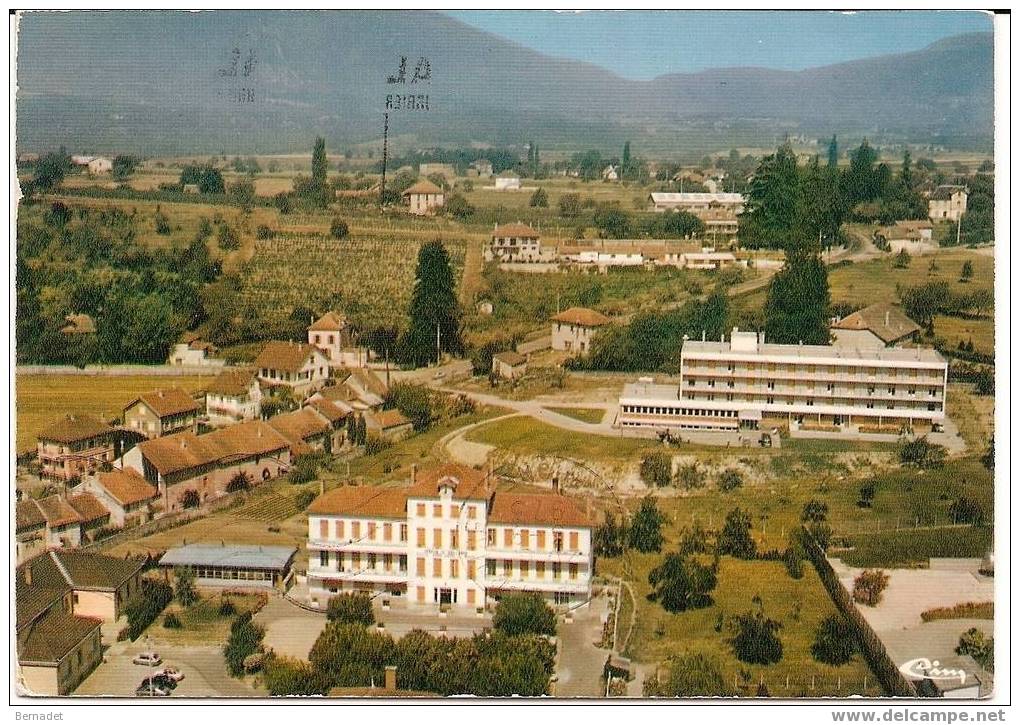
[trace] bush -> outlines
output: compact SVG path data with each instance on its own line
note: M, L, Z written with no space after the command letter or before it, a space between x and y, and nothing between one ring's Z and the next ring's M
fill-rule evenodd
M364 442L364 451L366 455L375 455L391 447L392 442L378 435L373 434L371 435L367 435Z
M173 599L174 593L172 588L166 583L143 579L140 591L125 604L124 612L127 619L126 636L133 641L148 627Z
M252 481L248 474L243 471L238 471L228 482L226 488L226 492L231 493L239 491L245 491L251 488L252 485Z
M326 679L307 662L294 658L276 655L269 655L263 663L263 682L270 696L291 696L298 695L305 696L324 695L329 691L330 687Z
M722 529L717 536L717 552L721 555L728 555L747 560L755 558L756 552L756 545L750 534L751 530L751 522L750 515L738 508L730 511L727 515Z
M308 456L301 456L296 461L288 473L288 480L293 484L303 484L315 479L318 474L318 467L315 459Z
M668 486L672 480L672 457L657 450L644 457L640 466L640 475L643 481L649 486L662 487Z
M531 634L544 635L555 635L556 631L555 615L553 611L538 594L510 594L503 597L497 605L493 618L493 628L511 636Z
M988 671L994 673L994 637L988 637L982 632L976 628L971 628L961 635L958 645L954 651L960 655L969 655L983 668Z
M217 236L218 245L221 250L228 251L236 250L240 248L240 239L237 233L233 228L226 224L222 224L219 228Z
M877 606L880 602L884 591L889 581L889 576L881 570L865 570L854 580L853 597L855 602L873 607Z
M904 442L900 450L899 457L902 464L926 470L938 469L944 466L947 456L947 449L942 445L929 442L925 436Z
M677 485L687 490L693 490L702 488L705 485L706 479L705 473L702 471L697 462L693 462L679 467L677 471L676 478Z
M232 616L236 614L236 608L232 601L227 598L223 598L219 606L218 611L219 616Z
M342 219L338 217L334 217L331 222L330 229L330 235L333 239L340 240L347 238L349 234L349 228L346 222Z
M178 617L174 613L165 614L162 625L166 629L180 629L182 625Z
M735 490L743 485L743 479L741 474L737 471L733 469L727 469L719 476L718 486L720 491L727 492Z
M856 641L854 629L850 622L842 615L834 614L820 622L815 635L815 640L811 647L812 656L818 661L834 666L843 665L851 661L856 650Z
M256 238L260 240L267 240L271 239L275 237L275 231L270 227L266 225L259 225L256 230Z
M976 525L981 525L984 521L984 513L982 507L976 502L971 499L964 497L959 497L949 506L949 513L955 523L962 523Z
M628 533L628 542L630 547L644 553L661 551L663 536L661 530L663 516L656 506L654 500L650 497L646 497L631 522Z
M199 598L194 584L195 580L195 575L193 570L189 567L183 567L175 571L175 581L174 596L183 607L191 607Z
M627 536L626 528L617 522L613 515L607 515L606 521L595 529L593 536L593 549L596 556L613 557L622 555Z
M777 634L782 627L781 623L766 616L759 598L755 597L756 608L736 617L734 621L735 634L730 641L736 657L745 663L766 665L781 661L783 654L783 645Z
M360 624L364 626L370 626L375 620L371 600L366 593L344 593L330 598L327 605L327 620L333 622Z
M827 520L828 510L828 505L824 502L813 499L805 504L802 511L801 518L801 522L822 522Z
M181 498L182 507L185 509L195 508L199 506L201 502L200 496L196 490L192 489L188 489L184 493Z
M428 388L422 384L402 383L395 383L389 390L386 397L386 405L397 409L412 422L415 431L419 432L425 430L432 424L434 417L431 394Z
M783 562L788 574L795 580L803 578L803 561L806 556L798 531L794 529L791 533L787 548L783 555Z
M261 651L265 632L262 627L253 623L251 612L245 612L235 618L231 625L231 631L223 650L229 672L236 677L241 677L245 672L244 661L251 655Z
M732 689L723 673L722 665L717 658L698 652L672 656L666 662L668 674L664 682L660 682L653 674L643 684L643 696L648 697L716 697L732 695Z

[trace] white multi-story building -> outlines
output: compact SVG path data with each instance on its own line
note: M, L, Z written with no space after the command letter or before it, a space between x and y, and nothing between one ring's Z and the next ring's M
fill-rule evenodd
M684 193L668 192L654 192L649 195L649 199L652 209L657 212L670 211L687 211L693 213L725 210L728 214L739 215L743 210L745 202L743 195L739 193L726 193L688 192Z
M943 185L936 188L929 199L929 218L936 221L958 221L967 209L968 190L965 186L951 185Z
M590 519L573 500L559 493L514 490L496 491L491 474L454 464L447 464L413 477L411 486L391 487L375 486L341 487L323 494L309 507L308 578L311 606L325 608L330 597L341 592L363 591L407 598L408 606L448 606L481 607L508 592L538 592L553 605L580 606L590 599L593 562Z
M681 350L679 386L653 384L648 378L626 386L620 400L619 425L626 427L648 427L660 430L671 429L732 430L787 425L792 429L811 429L858 433L895 433L905 429L940 430L946 417L945 404L948 366L946 360L934 350L919 348L856 348L851 346L767 344L757 333L734 330L730 342L685 341Z
M544 261L542 252L539 232L521 222L494 227L490 243L484 254L485 261L497 260L507 262L521 262Z

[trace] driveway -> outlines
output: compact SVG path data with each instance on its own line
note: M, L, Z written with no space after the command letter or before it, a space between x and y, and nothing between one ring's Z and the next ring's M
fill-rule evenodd
M256 614L253 621L265 627L266 632L264 645L267 650L271 649L280 654L306 660L311 649L326 623L325 613L317 613L306 610L279 596L270 596L266 605Z
M556 670L557 681L555 692L557 697L604 697L603 668L610 650L597 647L602 635L602 621L608 610L608 600L604 594L595 598L586 610L575 611L571 623L559 621L557 627L557 635L559 639L559 649Z
M186 676L173 693L172 698L241 697L266 697L265 691L254 688L242 680L231 677L227 671L220 644L204 646L171 646L162 643L157 649L164 661L160 667L171 666L179 668ZM133 664L131 660L137 653L147 649L143 639L133 642L117 642L104 653L104 662L75 690L75 695L88 696L135 697L134 691L141 681L152 672L152 668Z

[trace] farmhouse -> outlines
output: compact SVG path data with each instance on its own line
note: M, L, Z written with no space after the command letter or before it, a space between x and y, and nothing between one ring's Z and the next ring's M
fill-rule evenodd
M351 368L368 366L368 352L356 346L353 332L345 316L334 311L329 311L313 322L307 329L308 343L319 349L328 358L330 367L344 367Z
M334 440L334 429L329 420L322 416L312 407L307 407L294 411L280 414L267 421L290 445L291 458L318 451L333 452L335 442L337 451L342 444L342 432L337 429L339 440Z
M519 222L513 224L495 225L489 246L485 252L485 261L497 260L505 262L526 262L539 261L541 257L540 233L529 226Z
M921 330L920 326L904 314L901 309L889 303L874 304L850 314L834 323L831 327L834 345L870 349L900 346L917 341L918 334Z
M590 350L591 342L595 332L610 323L609 319L603 315L591 309L576 307L572 307L552 317L551 346L553 350L557 350L586 353Z
M197 418L200 408L191 395L180 388L163 389L142 394L127 404L123 410L124 427L140 433L148 438L153 438L186 430L196 431L197 427Z
M158 490L132 469L116 470L101 472L85 481L85 486L101 503L108 510L110 523L120 528L127 528L149 522L156 514L158 502Z
M288 469L291 463L290 442L265 421L248 421L201 435L182 433L142 442L123 457L124 467L133 469L159 490L165 511L170 512L192 507L225 495L232 479L242 473L251 485L277 477Z
M412 422L408 419L397 409L368 411L365 413L366 430L371 433L387 441L396 442L410 436L413 431Z
M40 499L23 499L16 503L16 534L18 559L22 560L49 549L65 549L78 548L97 529L109 523L110 514L92 494L84 493L69 497L63 494L57 494Z
M139 591L144 560L135 558L123 559L82 552L53 551L39 555L19 565L15 573L16 629L19 685L30 694L56 696L69 695L102 660L101 628L104 623L114 623L120 617L122 604Z
M256 369L243 367L223 369L206 389L206 415L211 425L225 425L247 420L257 419L261 414L262 393Z
M92 416L78 413L68 415L44 429L38 436L37 453L43 476L65 480L69 480L95 471L103 465L113 461L115 430Z
M681 349L679 386L655 385L646 379L626 386L620 400L619 425L626 427L649 427L659 429L733 430L777 426L849 433L894 433L918 427L928 431L940 431L945 418L947 363L936 351L918 348L863 348L827 345L768 344L757 333L734 330L730 342L685 341Z
M202 367L207 366L225 366L225 360L214 357L218 352L218 347L202 339L193 333L187 333L172 347L168 359L168 364L174 366Z
M80 525L80 536L82 543L91 543L95 540L99 531L110 524L110 511L93 494L84 491L68 497L67 502L73 510L77 513Z
M418 475L412 473L410 485L401 487L362 486L337 488L319 497L309 508L308 575L311 606L323 608L331 595L343 591L365 591L406 598L409 607L480 607L510 592L536 592L556 607L582 606L590 597L593 560L591 543L592 521L573 500L559 493L536 489L497 491L493 475L455 464L446 464Z
M266 345L255 361L258 377L267 386L281 386L289 389L297 397L304 397L320 387L329 376L329 361L323 353L313 345L293 342L272 341Z
M936 188L929 199L929 218L935 221L958 221L967 209L968 190L965 186L953 185L943 185Z
M388 391L387 384L372 371L368 369L352 369L348 377L341 383L341 387L345 389L347 394L346 400L356 409L368 409L377 410L381 409Z
M509 380L514 380L524 376L527 369L527 359L522 355L514 351L505 351L494 354L492 358L492 373L498 377Z
M285 592L292 583L292 565L297 549L293 547L260 545L207 544L196 543L170 549L160 559L159 564L167 579L178 574L181 569L187 568L194 572L196 584L201 587L224 588L278 589Z
M441 208L445 202L444 191L428 180L421 180L404 191L402 197L409 207L409 211L413 214L422 215L433 213L435 209Z
M653 211L659 212L676 210L685 211L696 214L713 210L724 210L734 217L742 212L744 207L744 196L739 193L717 193L695 192L678 193L664 192L654 192L648 197Z

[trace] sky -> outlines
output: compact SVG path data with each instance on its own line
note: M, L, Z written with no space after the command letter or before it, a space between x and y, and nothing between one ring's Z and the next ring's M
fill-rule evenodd
M446 12L452 18L550 55L594 63L629 79L646 80L668 73L696 72L708 68L750 66L797 70L881 55L919 50L938 40L962 33L992 31L992 16L981 12L885 11L846 13L823 11L810 12L688 11L485 11L461 10Z

